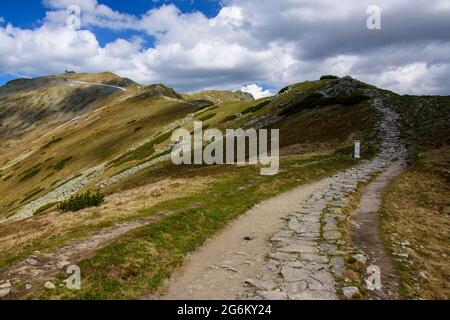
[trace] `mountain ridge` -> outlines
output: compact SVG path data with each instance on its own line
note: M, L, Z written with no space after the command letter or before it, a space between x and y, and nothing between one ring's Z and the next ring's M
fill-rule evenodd
M10 136L9 149L0 158L0 189L12 195L9 190L18 183L19 187L16 193L26 194L40 186L45 189L24 200L14 196L6 198L0 205L6 215L49 192L63 181L68 181L58 200L85 188L111 184L106 182L125 178L136 173L137 168L144 168L157 158L165 159L171 147L170 134L177 127L191 128L193 120L204 121L207 127L214 126L220 129L227 127L279 128L281 132L281 148L288 153L311 149L314 143L332 148L348 146L355 137L363 137L371 133L376 116L367 102L374 95L389 96L396 100L401 96L375 87L349 77L331 77L290 85L271 97L256 100L249 94L238 91L207 90L192 94L181 94L163 84L143 86L108 72L96 74L61 74L28 80L18 79L7 84L8 90L16 86L20 89L17 98L19 102L28 102L38 98L48 102L48 108L33 104L37 109L21 110L22 115L18 118L12 105L13 99L4 94L0 101L0 134L7 139L12 127L17 129L17 135ZM32 206L32 211L38 209L39 202ZM116 88L119 84L126 85L120 91ZM303 130L305 134L299 135L297 130ZM360 123L355 122L355 117L359 117ZM16 120L15 128L11 119ZM349 127L346 123L352 123L353 127Z

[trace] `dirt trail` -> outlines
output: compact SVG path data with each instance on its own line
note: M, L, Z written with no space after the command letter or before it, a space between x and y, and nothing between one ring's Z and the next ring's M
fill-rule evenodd
M157 299L227 299L251 298L245 294L247 288L244 281L263 271L265 258L271 248L269 240L273 234L273 230L280 228L285 223L284 219L297 208L316 191L330 183L328 178L323 180L303 186L260 203L228 225L226 228L210 239L197 251L191 254L187 259L186 265L167 282L161 294L144 298Z
M36 254L7 268L0 271L0 283L11 291L2 298L11 299L19 299L32 292L42 290L42 284L47 281L51 281L58 274L69 266L77 263L94 255L96 251L108 245L121 236L134 229L157 222L167 213L162 213L149 217L126 222L95 232L88 236L83 238L71 240L65 245L55 251L51 250ZM16 284L23 284L26 286L15 286ZM22 288L20 291L18 287Z
M404 161L397 161L391 165L388 169L378 176L374 181L364 188L362 198L358 207L354 214L353 220L351 224L351 235L353 244L361 251L371 264L379 267L381 272L381 282L382 286L381 290L368 291L370 298L377 299L399 299L398 289L399 285L389 256L384 247L380 232L379 216L380 212L382 198L384 191L391 181L396 177L404 170L406 165Z

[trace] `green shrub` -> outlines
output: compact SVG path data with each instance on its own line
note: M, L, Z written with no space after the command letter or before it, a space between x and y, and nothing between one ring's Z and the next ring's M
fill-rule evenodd
M67 162L71 160L73 157L74 156L70 156L60 161L52 167L55 169L59 171L59 170L63 169L63 168Z
M55 139L54 139L50 141L42 147L42 149L46 149L50 147L50 146L59 142L63 140L63 138L57 138Z
M290 88L290 86L287 86L283 88L279 91L278 95L279 94L281 94L289 90Z
M56 203L54 202L52 202L42 206L36 210L33 214L33 215L37 215L56 205Z
M7 181L13 177L13 175L9 175L4 178L3 177L3 181Z
M90 207L98 207L104 203L104 196L98 189L96 193L92 193L88 190L86 193L74 195L67 200L59 202L57 206L57 210L61 213L78 211Z
M207 114L199 118L200 121L205 121L210 119L216 116L216 113L210 113L212 114Z
M224 118L223 123L232 121L236 119L237 117L237 115L229 115L231 116L226 116L228 117Z
M52 172L47 175L42 179L41 178L41 182L42 182L46 180L55 174L56 173Z
M214 102L213 102L209 100L205 100L202 99L198 100L194 100L188 101L196 105L196 107L197 107L195 111L199 111L206 108L210 107L214 105Z
M320 80L329 80L338 79L338 77L334 75L324 75L322 76L321 76Z
M336 99L334 104L339 104L345 106L351 106L356 105L370 99L371 98L367 96L362 94L356 94L349 96L338 97L334 98Z
M27 193L24 197L20 203L23 203L45 190L45 188L36 188Z
M178 127L170 131L159 135L149 142L132 151L126 153L111 161L107 166L114 166L116 167L128 162L132 161L145 159L151 156L155 152L154 147L160 144L170 138L172 134Z
M19 180L19 182L21 182L29 179L35 176L36 175L41 171L40 166L42 164L40 164L31 168L26 171L21 173L21 177Z
M370 99L370 97L360 94L355 94L348 96L326 97L319 93L311 93L301 101L297 101L289 105L278 114L281 116L287 116L309 109L331 105L341 105L346 107L356 105Z
M258 111L264 107L272 102L272 100L270 99L268 100L266 100L260 103L255 106L250 107L246 109L242 112L243 115L249 113L257 112Z
M308 109L316 108L317 107L321 107L329 104L329 103L328 99L319 93L312 93L305 97L303 100L294 102L284 109L278 114L281 116L288 116L302 111Z

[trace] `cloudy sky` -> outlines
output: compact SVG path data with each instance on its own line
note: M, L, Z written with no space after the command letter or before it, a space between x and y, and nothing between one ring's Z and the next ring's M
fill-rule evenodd
M1 0L0 5L0 84L20 76L31 77L62 72L66 68L82 72L110 71L142 83L165 83L180 91L189 92L207 88L245 89L258 97L270 94L286 84L316 79L323 74L349 75L373 84L402 93L423 94L450 94L450 0L221 0L181 0L175 1L153 0ZM381 9L381 29L368 29L366 23L372 12L367 8L374 5ZM68 10L73 4L81 8L80 19L76 10Z

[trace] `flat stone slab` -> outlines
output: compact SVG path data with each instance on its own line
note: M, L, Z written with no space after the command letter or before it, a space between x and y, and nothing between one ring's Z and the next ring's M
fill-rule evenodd
M359 290L358 288L353 286L348 286L350 287L344 287L342 290L343 294L347 299L351 299L358 295L359 295Z
M297 255L293 254L286 253L280 252L270 253L269 256L271 258L280 261L291 261L289 262L295 261L298 259Z
M265 300L287 300L287 298L288 298L286 293L279 291L257 291L257 294L262 298Z
M292 246L308 246L317 247L317 242L316 242L312 240L303 239L299 239L295 237L289 240L289 245Z
M299 293L293 294L289 294L289 300L336 300L338 299L336 295L332 293L327 291L322 291L306 290L304 291Z
M323 256L315 254L302 254L300 257L300 261L313 262L317 263L324 264L328 263L328 258L325 256Z
M341 238L341 233L337 231L325 231L323 235L324 239L329 240L337 240Z
M300 245L289 245L285 247L279 249L280 252L293 253L310 254L314 253L318 253L318 249L314 247L310 246Z
M11 290L10 288L3 288L5 289L0 289L0 298L3 298L10 294Z
M311 272L310 270L304 269L295 268L287 266L282 268L281 273L285 281L291 282L298 281L306 280L309 276Z
M245 280L245 283L249 284L260 290L269 291L273 290L276 286L274 282L269 281L265 281L256 279L249 279Z
M331 244L324 243L320 245L320 250L330 255L332 255L336 254L336 246Z
M330 262L332 266L332 270L336 275L341 276L342 276L344 271L345 271L345 263L343 257L338 256L336 257L332 257Z
M288 226L289 229L294 231L298 233L302 230L302 227L298 220L296 218L292 217L289 221Z

